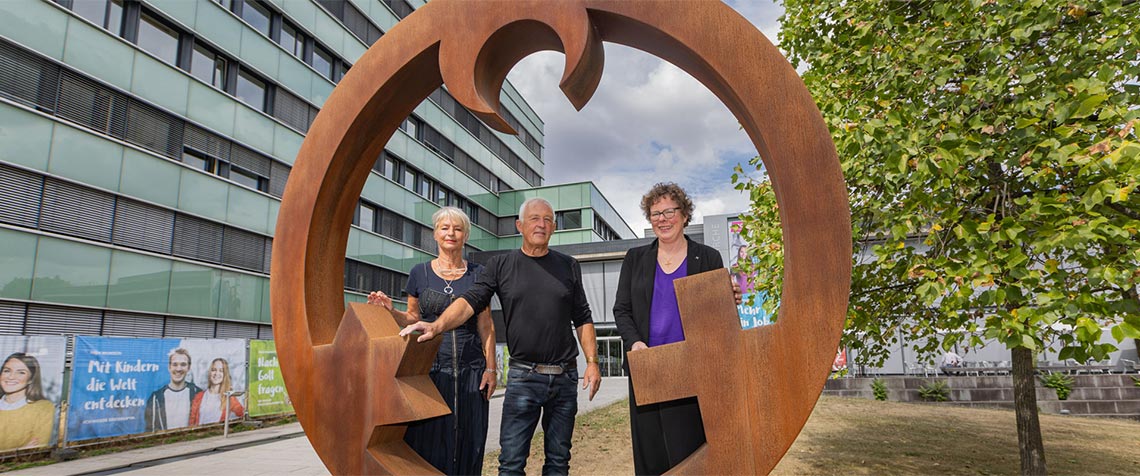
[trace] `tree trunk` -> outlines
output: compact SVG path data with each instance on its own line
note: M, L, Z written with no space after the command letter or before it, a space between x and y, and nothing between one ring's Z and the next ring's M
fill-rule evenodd
M1022 475L1043 476L1047 474L1042 436L1039 422L1034 370L1033 351L1022 347L1012 349L1012 376L1014 388L1014 398L1021 469Z

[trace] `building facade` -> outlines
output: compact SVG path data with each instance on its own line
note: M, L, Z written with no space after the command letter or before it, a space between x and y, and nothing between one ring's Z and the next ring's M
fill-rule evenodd
M0 128L0 335L70 334L163 337L220 337L271 338L268 274L276 215L291 167L309 126L334 87L372 43L424 2L418 0L30 0L0 4ZM508 82L501 95L507 121L521 134L512 137L488 129L441 88L416 108L376 159L353 220L345 264L346 301L362 301L371 289L401 296L409 268L435 256L430 217L442 205L458 206L472 217L469 252L514 248L520 243L513 224L521 200L538 195L554 203L560 225L551 242L565 244L632 238L635 234L591 183L544 186L543 122Z

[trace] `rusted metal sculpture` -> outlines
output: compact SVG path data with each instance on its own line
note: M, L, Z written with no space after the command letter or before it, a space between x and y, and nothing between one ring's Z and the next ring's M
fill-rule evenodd
M708 444L674 470L704 473L768 472L795 439L821 391L840 335L849 290L851 237L845 188L836 153L821 115L794 70L767 39L746 20L721 2L577 0L464 1L434 0L407 17L362 56L325 103L303 143L281 204L274 243L271 288L273 323L283 374L298 416L318 454L333 473L427 473L435 471L401 442L406 423L446 412L437 392L424 377L434 346L421 347L396 336L388 315L374 307L354 305L344 310L343 267L350 222L370 167L398 126L427 95L443 82L459 102L496 130L514 132L499 115L499 91L509 69L522 58L537 51L554 50L566 53L566 66L560 86L573 105L581 109L597 87L603 67L603 40L627 45L661 57L691 74L721 99L740 122L763 157L780 205L785 242L785 276L779 323L732 336L734 362L712 339L731 330L711 325L708 332L686 326L688 352L677 352L666 346L631 357L637 394L644 400L736 392L750 402L737 408L719 404L705 424L746 426L748 445L726 444L720 428L707 429ZM729 312L727 296L692 299L681 284L680 301L687 322L708 305L721 318ZM740 372L705 374L709 368L734 367ZM657 370L664 362L674 364L669 372Z

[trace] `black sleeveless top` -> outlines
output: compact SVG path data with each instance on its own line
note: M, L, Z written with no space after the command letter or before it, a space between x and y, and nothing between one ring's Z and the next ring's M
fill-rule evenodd
M466 274L450 282L450 290L447 283L434 272L429 261L415 265L411 270L405 291L410 296L417 297L421 320L425 322L434 322L454 300L463 295L475 282L482 269L481 265L469 262ZM473 370L484 371L486 363L477 326L477 316L483 309L476 309L474 315L456 329L444 333L442 342L431 371L440 371L455 374L463 367Z

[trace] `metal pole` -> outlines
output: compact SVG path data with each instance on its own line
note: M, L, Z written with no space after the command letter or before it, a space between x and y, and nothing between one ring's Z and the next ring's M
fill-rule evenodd
M228 438L228 431L230 420L229 416L230 410L231 398L235 396L240 396L244 395L245 391L230 391L225 393L225 409L223 417L224 419L224 423L223 438Z

